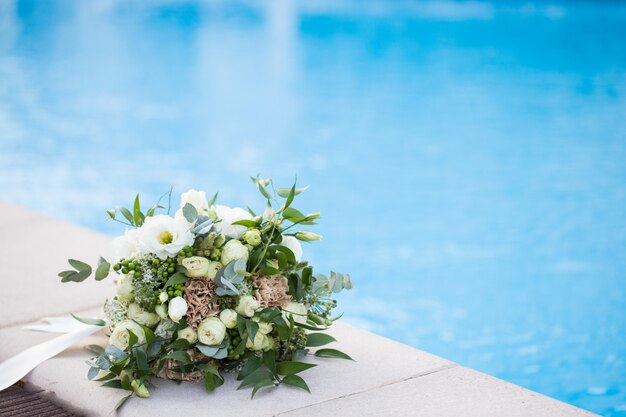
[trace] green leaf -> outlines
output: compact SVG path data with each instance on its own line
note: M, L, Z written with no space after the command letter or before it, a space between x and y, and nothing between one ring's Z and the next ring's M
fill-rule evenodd
M107 212L107 213L111 219L115 219L116 211L115 209L109 209L105 211Z
M320 333L310 333L307 337L306 347L313 347L322 346L336 341L336 339L328 334Z
M135 349L134 348L135 353L135 357L137 362L137 366L140 371L146 370L150 369L148 367L147 354L144 347L139 347Z
M270 194L266 191L265 187L259 183L257 183L257 186L262 195L267 199L270 200L271 198Z
M282 383L291 386L303 389L310 393L310 389L306 383L300 376L296 375L288 375L283 378Z
M221 347L217 346L210 346L199 343L195 345L197 346L196 347L200 352L209 357L213 357L217 354Z
M324 348L325 349L320 349L315 352L315 356L325 358L336 358L340 359L353 360L349 355L336 349Z
M317 331L322 331L327 330L327 327L319 327L308 324L298 323L300 322L295 322L295 326L297 326L308 330Z
M140 205L139 194L137 194L135 199L134 201L133 212L133 216L134 224L138 226L142 224L145 217L143 215L140 210Z
M102 256L101 258L100 256L98 265L95 274L95 278L98 282L99 281L107 277L110 271L110 265Z
M191 359L186 351L174 351L163 357L162 359L173 359L185 365L192 363Z
M273 380L263 380L258 382L254 385L254 386L253 390L251 394L251 398L255 398L254 397L259 390L263 388L273 386L275 385Z
M283 198L288 198L292 188L277 188L276 191L279 196ZM294 195L296 196L305 191L310 187L308 186L305 187L295 188L295 192Z
M210 207L214 205L218 197L219 192L216 192L208 203L209 208Z
M101 385L102 387L106 387L113 388L122 389L122 384L120 380L116 379L117 380L112 380L108 381Z
M258 225L255 221L251 220L244 219L232 223L232 225L239 225L247 227L257 227Z
M118 412L121 408L126 402L127 400L133 396L132 392L131 394L128 395L120 399L114 408L114 412Z
M71 314L73 318L85 324L99 326L103 326L107 323L104 320L100 319L86 318L82 318L77 316L73 314Z
M306 370L313 367L318 365L308 363L292 361L286 361L284 362L279 362L277 365L277 373L281 375L292 375Z
M274 378L271 372L267 371L260 371L258 370L245 377L237 389L241 389L247 386L254 385L261 381L267 380L273 382Z
M187 202L183 208L183 214L186 220L190 223L195 223L198 217L198 214L196 209L192 204L188 203Z
M241 380L245 378L252 373L258 369L262 364L260 359L256 357L254 357L247 360L239 373L237 377L237 380Z
M295 188L296 190L295 183L294 184L290 190L285 203L283 207L285 208L283 210L288 208L293 201L295 196Z
M136 226L135 221L134 223L134 218L131 212L127 209L123 207L118 207L118 209L126 219L131 225Z
M264 365L275 375L277 374L276 361L276 353L274 350L270 350L263 353L263 355L262 360Z
M105 349L98 345L91 344L85 346L86 349L98 355L105 353Z
M182 273L178 272L169 277L169 278L164 287L165 288L179 284L185 283L187 280L187 276Z
M297 223L302 221L304 220L306 216L299 211L293 208L289 207L290 208L286 208L283 212L283 217L293 223Z
M70 265L80 272L85 271L89 271L90 274L92 269L91 266L84 262L77 260L73 259L69 259L68 261Z
M100 378L94 379L94 381L98 381L98 382L111 380L117 376L115 373L114 373L111 372L106 375Z
M186 339L182 338L176 340L166 347L169 349L176 350L184 350L189 348L189 343Z
M224 379L216 368L209 365L205 370L206 372L204 378L206 392L211 392L213 391L224 383Z
M138 341L139 340L137 335L129 329L127 329L127 331L129 335L129 339L128 346L131 347L135 345Z
M254 340L257 332L259 328L259 324L251 320L246 320L246 326L247 334L249 335L249 339L252 343ZM244 343L243 339L242 338L242 343Z

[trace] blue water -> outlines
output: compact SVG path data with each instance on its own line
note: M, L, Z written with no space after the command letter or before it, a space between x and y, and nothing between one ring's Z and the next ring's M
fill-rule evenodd
M323 243L304 247L309 258L322 271L332 268L351 273L357 288L340 299L347 321L606 416L626 416L626 6L617 2L366 2L358 1L250 2L4 1L0 2L0 188L3 198L112 234L121 230L106 219L105 208L130 202L137 190L150 202L174 184L177 193L191 187L220 192L222 204L263 206L247 176L260 173L288 186L297 173L300 183L312 185L299 202L302 211L321 211Z

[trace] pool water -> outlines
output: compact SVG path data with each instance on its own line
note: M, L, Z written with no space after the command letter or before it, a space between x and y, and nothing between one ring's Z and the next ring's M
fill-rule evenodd
M113 235L121 229L106 219L105 209L130 202L138 190L149 203L173 185L177 194L191 187L220 192L221 203L262 208L263 202L247 175L271 176L280 184L290 185L297 173L299 183L312 186L297 202L302 211L321 211L323 242L305 247L306 255L320 271L350 272L356 288L339 299L346 321L606 416L626 416L626 5L616 2L419 2L305 1L249 2L7 1L0 2L0 188L3 198Z

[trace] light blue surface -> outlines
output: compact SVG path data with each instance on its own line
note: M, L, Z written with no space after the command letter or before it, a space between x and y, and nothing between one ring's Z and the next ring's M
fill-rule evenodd
M16 2L0 1L0 186L3 198L113 234L121 230L106 220L105 209L118 204L129 204L136 190L152 202L173 183L179 192L191 187L221 192L221 203L261 207L263 203L246 176L260 173L288 186L297 172L300 182L312 187L300 200L303 211L321 211L324 243L305 247L307 255L322 272L332 267L352 274L356 288L341 299L347 321L606 416L626 416L626 7L618 3L346 2L208 3L80 2Z

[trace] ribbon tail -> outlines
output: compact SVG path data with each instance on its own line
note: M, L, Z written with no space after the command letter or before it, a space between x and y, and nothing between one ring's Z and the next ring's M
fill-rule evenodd
M55 356L74 344L82 340L101 329L101 326L94 326L88 325L83 328L60 336L49 341L33 346L1 363L0 364L0 391L5 389L17 382L37 366L43 362Z

